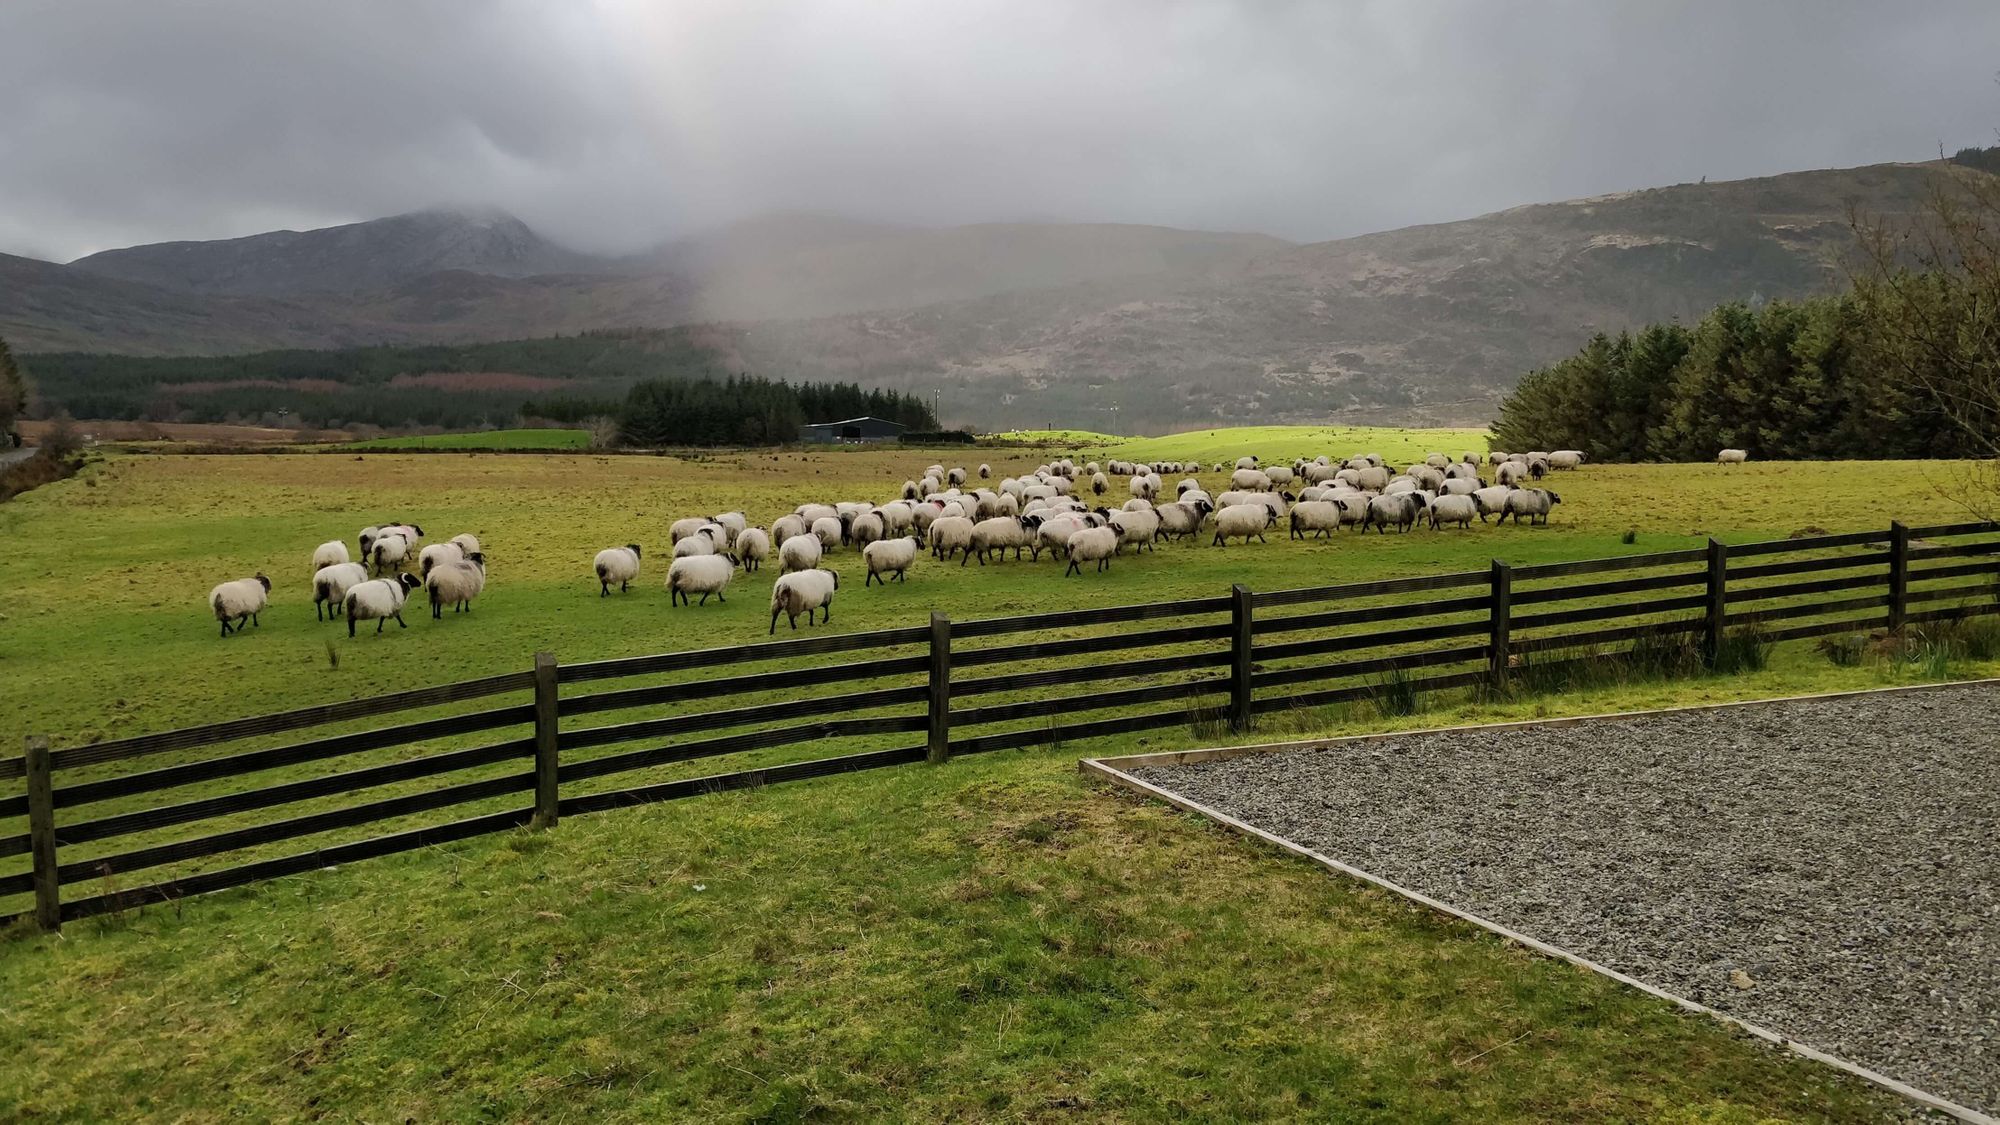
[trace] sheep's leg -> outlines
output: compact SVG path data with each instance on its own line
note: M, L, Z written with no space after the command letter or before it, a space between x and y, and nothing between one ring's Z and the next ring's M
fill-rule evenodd
M782 610L780 609L773 609L771 613L769 635L774 635L776 622Z
M876 576L874 571L871 570L864 579L864 588L866 588L874 582Z
M726 599L722 591L719 590L714 593L718 600L719 604L726 604Z
M218 619L221 627L221 636L226 637L230 634L231 630L226 617Z
M608 596L608 580L600 578L600 583L601 587L600 598Z
M1080 573L1079 566L1077 560L1071 559L1068 567L1065 572L1065 577L1072 573Z
M629 580L621 581L621 593L629 592Z
M399 628L407 629L407 624L402 617L399 609L398 611L394 616L399 625Z
M899 583L906 581L904 569L898 569L896 572L896 578ZM983 557L982 559L982 566L983 564Z
M349 635L352 639L356 634L356 621L350 613L348 616Z
M378 618L378 628L377 632L379 636L386 625L387 619L385 618Z
M822 619L823 623L830 623L830 601L822 605Z

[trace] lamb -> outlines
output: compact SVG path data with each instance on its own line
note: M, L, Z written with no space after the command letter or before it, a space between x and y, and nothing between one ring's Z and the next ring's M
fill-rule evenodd
M940 560L947 560L960 550L971 550L971 535L975 522L964 516L946 516L938 519L931 526L929 535L934 555Z
M428 545L422 549L419 555L419 575L427 578L434 567L443 564L463 561L468 555L455 543L447 542Z
M1539 489L1517 489L1508 495L1506 509L1499 522L1504 522L1507 516L1513 516L1518 526L1524 516L1529 518L1531 523L1545 525L1553 505L1560 502L1560 496L1550 491Z
M1730 448L1719 451L1716 462L1720 465L1739 464L1747 463L1748 455L1746 450L1738 448Z
M1030 545L1032 530L1029 521L1016 517L999 516L978 522L972 528L970 544L961 562L962 567L976 554L983 566L991 554L1004 561L1008 548L1013 548L1017 561L1022 551Z
M355 637L357 621L368 619L378 619L378 636L389 619L394 618L400 627L408 628L400 615L409 593L419 587L420 581L415 575L403 574L393 578L379 578L358 584L349 590L344 601L344 607L348 620L350 638Z
M373 540L371 557L376 574L381 574L393 569L400 569L401 564L406 560L409 543L402 535L395 533L384 533Z
M1184 499L1178 502L1160 506L1155 511L1160 521L1160 535L1176 539L1200 533L1201 526L1212 506L1204 496L1200 499Z
M810 533L818 539L823 548L830 550L846 541L846 527L837 516L822 516L811 521Z
M251 578L236 580L219 584L210 591L208 602L221 627L221 636L227 637L232 632L231 617L236 619L235 631L240 632L246 621L254 625L259 624L258 616L267 605L271 581L264 574L260 573Z
M367 567L359 563L345 562L323 568L316 572L313 580L316 619L325 620L337 616L348 589L368 579Z
M782 575L816 568L824 552L820 541L815 535L806 534L789 538L778 548Z
M1315 533L1312 537L1325 538L1331 533L1337 532L1342 521L1342 507L1337 503L1325 500L1303 501L1291 509L1290 517L1290 539L1306 539L1308 531Z
M771 617L770 633L774 635L776 621L780 613L786 614L792 628L796 630L796 617L802 613L807 614L809 626L814 623L812 614L816 610L824 610L824 620L830 621L830 604L838 587L838 574L828 570L808 569L782 575L773 586L770 605Z
M893 572L898 582L904 581L907 568L915 562L921 544L914 536L870 542L863 549L863 556L869 571L863 586L879 581L886 586L888 580L881 575ZM965 554L970 557L971 551L969 546Z
M1257 503L1242 503L1223 507L1216 515L1216 530L1212 545L1225 546L1227 538L1240 537L1247 543L1249 537L1254 535L1262 542L1266 542L1263 532L1275 523L1278 517L1277 508Z
M426 577L433 619L441 619L443 604L453 604L454 612L469 611L469 602L483 591L486 576L483 553L473 552L460 560L438 564Z
M1479 503L1469 494L1451 494L1437 497L1429 507L1432 529L1439 529L1445 522L1455 523L1461 528L1468 528L1473 519L1480 514Z
M312 557L312 569L316 573L327 566L350 563L350 556L344 541L334 540L323 543L316 548Z
M1120 548L1125 543L1133 544L1136 552L1141 547L1151 551L1161 526L1161 520L1156 510L1149 508L1144 510L1130 510L1114 513L1109 517L1111 525L1118 533Z
M1108 568L1110 559L1117 551L1122 535L1116 527L1090 527L1077 530L1066 539L1069 564L1064 574L1081 574L1081 563L1095 561L1098 573Z
M721 602L726 602L724 592L738 565L737 557L728 553L676 558L671 566L665 583L670 593L670 604L694 604L690 595L700 593L702 606L712 593Z
M601 584L600 597L608 596L610 583L615 582L620 584L621 592L628 590L630 582L638 577L640 571L641 549L638 544L629 544L623 547L605 549L595 556L594 571Z
M741 561L743 568L747 571L756 571L761 569L761 563L771 554L771 545L769 537L761 528L747 528L739 534L735 544L735 550Z

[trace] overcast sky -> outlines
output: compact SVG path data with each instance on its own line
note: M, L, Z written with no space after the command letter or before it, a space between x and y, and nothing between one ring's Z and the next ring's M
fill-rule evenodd
M599 252L630 249L760 212L795 209L929 225L1012 219L1099 220L1250 230L1310 241L1613 190L1937 155L1938 148L1993 143L2000 123L2000 2L1490 3L1107 0L658 0L370 0L0 0L0 250L63 260L112 245L321 226L449 203L495 203L559 240Z

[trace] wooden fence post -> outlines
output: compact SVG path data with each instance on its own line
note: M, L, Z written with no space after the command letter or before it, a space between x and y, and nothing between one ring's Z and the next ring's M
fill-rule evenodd
M557 824L559 815L558 772L558 733L557 660L553 653L537 652L534 657L535 773L535 808L533 827L548 830Z
M1707 597L1703 636L1703 658L1706 665L1713 668L1721 650L1727 610L1727 547L1722 543L1710 537L1707 546Z
M1489 672L1491 687L1497 694L1505 694L1509 685L1510 636L1511 612L1511 568L1504 560L1494 559L1491 564L1490 579L1490 627Z
M1232 664L1230 726L1235 731L1247 731L1252 723L1252 685L1253 613L1250 590L1241 583L1232 586Z
M928 721L927 761L932 764L943 764L950 756L950 700L951 632L949 619L945 614L933 611L930 618L927 713Z
M1906 620L1908 593L1908 561L1909 539L1907 527L1899 521L1893 521L1890 530L1888 629L1893 632L1902 628Z
M53 932L60 930L61 921L56 839L50 757L47 737L31 736L26 739L25 764L32 875L37 925L44 931Z

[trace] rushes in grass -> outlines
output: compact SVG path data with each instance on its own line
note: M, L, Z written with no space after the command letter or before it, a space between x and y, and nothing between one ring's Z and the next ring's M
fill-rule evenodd
M1636 528L1630 528L1623 533L1620 539L1621 544L1626 545L1632 545L1636 543L1637 537L1637 533Z
M1423 707L1423 696L1413 676L1406 669L1394 668L1383 675L1370 692L1370 699L1379 714L1385 717L1403 717L1419 713Z
M1736 674L1763 670L1767 666L1771 644L1762 631L1754 627L1726 631L1718 640L1711 670L1721 674Z

